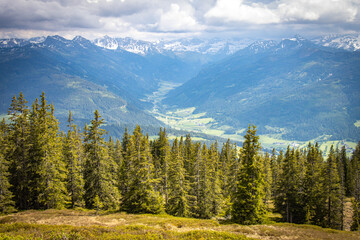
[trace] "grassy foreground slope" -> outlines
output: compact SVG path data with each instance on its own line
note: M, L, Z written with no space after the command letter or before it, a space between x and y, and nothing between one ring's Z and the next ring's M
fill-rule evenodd
M323 229L319 227L307 225L283 224L274 224L243 226L236 224L221 224L214 220L203 220L199 219L174 217L167 215L152 215L146 214L138 215L122 213L102 213L97 215L94 211L68 210L54 210L38 211L30 210L0 217L0 239L241 239L245 240L250 239L360 239L360 232L349 232L327 229Z

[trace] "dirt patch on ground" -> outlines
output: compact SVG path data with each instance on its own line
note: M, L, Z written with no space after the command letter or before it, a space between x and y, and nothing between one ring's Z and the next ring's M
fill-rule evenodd
M124 224L125 220L121 218L116 218L108 216L102 216L98 215L94 212L85 212L69 210L55 210L35 211L29 210L31 211L26 211L8 215L0 218L0 222L5 223L11 223L20 222L37 224L60 225L85 226L91 226L95 225L104 226L114 226Z

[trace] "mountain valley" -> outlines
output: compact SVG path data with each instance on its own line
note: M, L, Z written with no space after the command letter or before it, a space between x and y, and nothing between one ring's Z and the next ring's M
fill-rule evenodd
M69 109L73 112L75 122L81 126L90 119L94 110L98 109L105 119L110 134L120 137L121 128L138 124L155 128L162 126L201 134L200 141L212 136L241 142L244 129L251 123L257 125L265 148L283 147L289 144L296 146L305 146L308 141L318 141L323 144L322 150L326 151L329 143L344 145L351 151L359 139L360 131L358 124L360 117L360 57L358 36L328 36L310 41L298 36L280 41L264 40L252 42L248 39L240 40L212 40L186 39L152 42L141 41L128 38L112 38L107 36L92 41L79 37L69 40L59 36L51 36L29 39L0 39L0 79L1 83L0 96L0 113L5 116L12 96L22 91L28 101L32 101L44 91L50 101L54 103L58 118L62 123L66 122Z

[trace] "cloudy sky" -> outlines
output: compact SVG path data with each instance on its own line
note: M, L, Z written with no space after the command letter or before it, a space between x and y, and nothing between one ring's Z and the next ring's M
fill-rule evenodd
M91 39L105 35L116 37L123 37L127 36L147 40L186 37L228 37L251 38L279 38L300 34L308 37L333 33L360 33L360 0L257 0L253 1L241 0L0 0L0 37L20 37L24 38L58 34L68 38L78 35Z

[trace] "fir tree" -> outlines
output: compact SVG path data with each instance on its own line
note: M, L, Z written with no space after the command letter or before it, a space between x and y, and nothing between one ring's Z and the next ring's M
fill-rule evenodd
M66 185L68 194L69 194L71 205L71 209L77 206L82 207L83 205L84 186L83 171L83 159L84 157L82 140L81 133L77 130L77 126L73 122L72 115L69 110L68 127L68 131L65 137L63 147L63 154L64 160L68 174L67 175Z
M104 209L116 209L119 205L120 196L118 191L116 178L114 178L114 173L112 170L114 164L108 153L107 144L104 139L105 130L100 128L104 121L97 110L94 113L94 118L91 122L91 124L87 131L84 139L86 159L84 170L85 191L85 195L84 195L86 207L91 208L95 208L95 199L97 195Z
M6 136L7 128L4 118L0 124L0 213L8 213L14 211L14 201L12 200L13 196L12 191L11 193L10 189L11 186L9 182L9 178L10 172L9 174L8 167L9 163L8 162L5 158L4 154L7 150Z
M180 147L178 141L176 138L173 143L171 151L171 155L169 163L169 198L166 207L167 212L172 215L185 217L189 215L188 197L187 195L188 187L187 183L185 179L185 173L184 162L181 151L181 145Z
M128 144L127 152L125 157L129 170L129 178L126 179L128 188L123 197L124 198L123 202L122 209L128 212L135 213L160 213L163 209L161 198L159 193L154 190L153 167L149 143L147 138L142 135L140 126L137 126Z
M10 117L9 129L9 133L7 137L8 149L6 156L4 156L9 162L10 166L9 170L11 174L10 181L12 186L11 190L14 194L15 207L21 210L28 209L30 206L30 181L31 181L29 173L30 169L29 158L29 151L31 143L29 140L30 134L29 109L22 93L20 93L18 98L14 96L10 107L8 113Z
M164 129L160 128L159 136L157 140L154 141L152 149L152 153L154 164L154 178L160 182L156 185L156 190L158 190L165 200L165 205L167 205L168 197L168 175L169 167L170 147L169 143L167 138L166 129Z
M340 179L341 197L340 202L341 200L341 214L340 221L341 225L339 229L344 230L344 221L345 217L344 213L345 197L346 192L347 188L346 183L347 174L346 171L347 171L348 159L347 159L345 146L344 145L339 153L339 151L338 147L336 150L336 165L337 163L338 174Z
M360 230L360 141L357 145L355 150L352 155L350 163L351 167L351 194L353 198L352 202L353 210L353 222L351 226L351 231L356 231Z
M232 196L236 190L236 179L240 165L237 156L236 145L231 144L229 138L223 146L220 155L219 165L220 177L220 184L222 192L224 199L224 207L225 215L230 215L231 207Z
M271 165L271 161L269 153L266 152L264 157L262 159L263 166L262 166L264 182L264 189L265 195L264 202L266 206L268 205L271 199L272 194L272 176Z
M35 101L31 115L31 126L30 130L31 134L31 146L29 150L30 154L31 174L31 189L33 196L34 208L61 208L65 206L67 198L67 194L65 185L66 173L65 165L62 159L62 152L61 139L58 133L59 124L54 115L54 108L52 104L48 105L45 99L45 94L42 92L40 105Z
M212 143L208 152L208 156L206 165L208 166L208 178L210 182L210 190L207 197L210 201L210 208L211 216L216 216L222 214L223 214L223 208L224 202L221 187L219 168L220 168L219 155L217 149L217 143L213 144Z
M312 145L309 143L307 151L306 164L306 170L304 182L305 194L303 200L305 204L306 217L305 222L309 224L322 225L325 217L325 207L324 182L324 177L322 173L324 166L321 150L320 152L318 144Z
M241 167L237 176L238 180L236 186L236 191L233 198L232 213L232 220L241 224L253 224L262 222L265 212L263 201L264 195L263 187L264 183L259 164L259 159L258 152L260 148L259 138L256 134L256 127L249 125L246 136L244 136L245 140L243 144L241 159Z
M213 214L211 212L212 207L211 200L208 196L212 195L211 189L210 168L209 155L208 150L205 144L204 143L201 152L201 157L199 160L199 178L198 197L197 201L198 205L197 210L198 210L197 215L198 217L203 218L208 218L212 217Z
M282 164L282 168L279 182L277 187L275 201L275 205L276 211L282 215L284 221L292 223L303 223L305 220L305 213L300 189L301 189L303 183L303 179L301 177L299 166L297 162L297 158L295 150L288 147Z
M131 158L126 155L129 153L128 148L130 140L130 137L127 131L126 127L125 130L122 141L122 153L123 157L122 161L119 166L120 166L119 173L119 184L118 184L121 195L123 197L127 195L129 189L130 179L131 179L130 174L130 170Z
M341 229L341 216L342 212L341 203L341 191L340 180L336 163L335 152L332 145L327 159L324 173L325 177L324 178L325 182L324 187L325 187L326 205L327 212L325 226L330 228Z
M271 194L272 198L275 198L276 186L279 180L280 176L280 168L282 161L283 155L282 151L280 152L278 158L276 155L276 150L274 149L273 148L272 153L270 159L271 177Z

